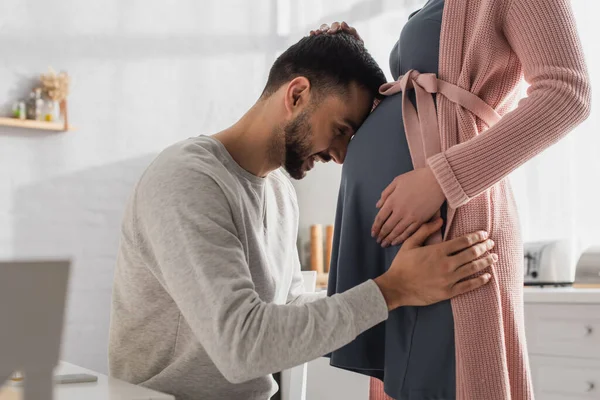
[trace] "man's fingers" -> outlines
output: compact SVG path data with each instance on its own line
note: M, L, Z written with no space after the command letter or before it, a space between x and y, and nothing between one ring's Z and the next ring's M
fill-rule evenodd
M418 247L421 247L427 239L430 236L440 229L444 221L440 218L436 219L424 224L411 236L405 241L401 249L402 250L407 250Z
M339 22L334 22L331 26L328 32L329 33L334 33L338 31L341 27Z
M455 272L453 279L457 282L475 275L480 272L493 265L498 259L497 254L491 254L487 256L471 262L464 265L457 269Z
M495 243L490 238L484 242L478 243L450 257L451 262L457 269L462 266L466 264L479 258L494 247Z
M479 288L486 284L490 281L491 277L490 273L486 273L477 277L464 281L457 283L451 290L451 297L455 297L474 290Z
M451 255L459 252L470 247L475 244L483 241L488 238L488 233L484 231L479 231L457 238L448 241L443 243L444 250L447 255Z

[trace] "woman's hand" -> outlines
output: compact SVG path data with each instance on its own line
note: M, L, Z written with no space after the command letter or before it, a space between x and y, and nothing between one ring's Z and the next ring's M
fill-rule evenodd
M357 32L355 28L351 27L344 21L340 23L339 22L335 22L330 26L326 24L322 24L319 29L310 31L310 36L314 36L322 34L334 34L340 32L345 32L351 35L361 42L364 42L360 36Z
M445 200L445 196L430 168L426 167L412 171L396 177L388 187L383 191L380 199L376 205L379 210L372 228L372 236L377 238L378 242L384 247L400 244L420 228L422 224L430 220L441 207Z

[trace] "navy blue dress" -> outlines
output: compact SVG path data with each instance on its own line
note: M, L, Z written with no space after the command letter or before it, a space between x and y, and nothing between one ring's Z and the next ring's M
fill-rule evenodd
M388 269L400 246L382 249L370 235L371 227L378 211L375 205L381 193L394 178L413 169L402 120L401 93L383 100L357 132L351 142L344 162L336 216L333 248L328 289L329 295L342 292L382 274ZM440 400L455 399L455 353L453 319L450 302L446 301L427 307L402 307L390 313L388 320L362 334L353 342L330 354L331 365L381 379L388 395L396 399L423 400ZM424 73L437 73L440 33L444 0L429 0L425 6L409 18L390 56L390 66L395 79L412 68ZM413 91L409 96L415 104ZM441 215L445 219L445 206Z

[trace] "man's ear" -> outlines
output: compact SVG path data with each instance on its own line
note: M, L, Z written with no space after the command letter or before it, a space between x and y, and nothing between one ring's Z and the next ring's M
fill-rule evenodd
M286 112L290 117L296 115L308 105L310 101L311 89L310 81L306 77L297 77L288 83L286 90L284 99Z

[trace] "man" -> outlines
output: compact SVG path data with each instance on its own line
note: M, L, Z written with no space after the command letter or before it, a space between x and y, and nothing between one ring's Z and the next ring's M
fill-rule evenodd
M347 344L364 331L387 319L388 311L404 305L427 305L484 285L490 276L464 280L492 264L492 256L478 259L493 246L481 232L440 245L421 247L426 238L441 227L441 220L423 226L404 246L386 274L333 297L304 293L296 247L298 212L294 189L279 167L283 167L292 178L301 179L317 160L343 162L350 139L369 112L384 75L359 41L347 34L303 38L274 62L262 97L235 125L213 136L188 139L165 150L144 173L129 202L124 219L121 244L115 276L109 351L111 373L116 377L175 395L178 400L205 399L268 399L278 390L269 374L306 362Z

